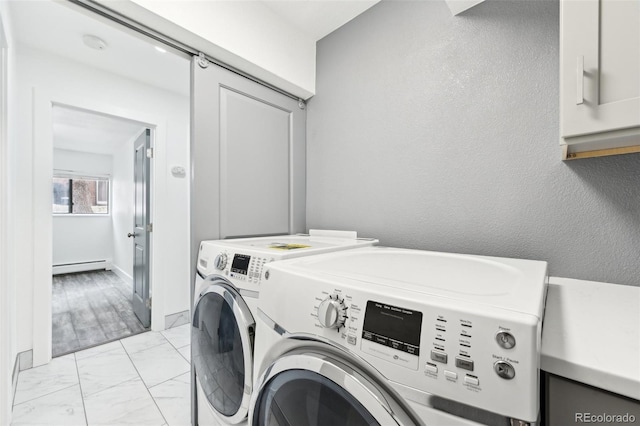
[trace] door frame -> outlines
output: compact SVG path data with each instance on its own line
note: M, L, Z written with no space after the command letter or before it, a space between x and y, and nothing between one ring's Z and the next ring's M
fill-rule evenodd
M152 148L166 146L166 118L143 111L129 109L122 105L104 102L55 90L32 87L33 113L33 132L32 136L33 152L33 293L33 366L44 365L51 361L52 357L52 231L53 224L51 210L51 183L53 176L53 130L52 112L54 104L81 109L138 122L152 130L151 143ZM152 310L151 329L155 331L164 329L164 311L163 288L155 288L153 277L161 272L156 270L161 262L154 262L154 237L152 232L150 236L149 268L150 292L153 296L154 306ZM156 163L159 159L157 155L150 167L150 185L151 203L150 220L153 220L155 209L155 188L165 186L163 173L156 173ZM36 149L42 144L35 141L45 141L48 149ZM158 164L159 170L163 169L162 164Z
M3 7L0 11L0 201L0 233L2 237L0 241L0 424L7 424L11 421L13 386L12 374L15 364L13 351L16 351L15 336L15 292L11 248L14 233L10 226L12 216L11 211L8 207L10 174L9 169L9 134L7 128L9 120L9 71L10 45L9 37L11 28L5 29L6 24L4 13L7 9Z

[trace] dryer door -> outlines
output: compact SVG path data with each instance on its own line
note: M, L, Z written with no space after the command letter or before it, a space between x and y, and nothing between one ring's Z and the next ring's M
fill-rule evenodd
M255 426L301 426L346 425L350 426L379 425L414 425L420 423L410 409L395 396L386 391L386 387L366 372L349 362L329 354L313 351L304 351L285 355L273 362L260 379L257 389L252 399L250 416L251 424Z
M195 368L197 378L206 396L208 402L230 425L244 420L247 416L252 387L253 353L253 345L255 326L255 321L246 303L236 289L222 277L207 277L195 304L191 331L192 351L192 362Z

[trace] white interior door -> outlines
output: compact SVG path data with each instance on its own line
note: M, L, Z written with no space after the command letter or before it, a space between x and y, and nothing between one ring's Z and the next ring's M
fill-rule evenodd
M306 112L304 103L194 56L192 63L191 90L191 222L191 277L195 277L199 241L241 236L302 232L306 230L305 214L306 186ZM192 422L197 420L197 395L192 387ZM195 383L195 371L192 365L192 383ZM191 283L191 301L195 294Z
M150 148L151 138L150 130L146 129L134 143L134 217L133 232L127 235L134 239L133 284L133 311L144 327L150 327L151 321L151 314L149 294L149 237L150 229L149 225L150 201L150 160L148 153Z
M306 113L303 103L213 64L201 66L197 58L192 62L192 177L192 243L195 251L200 240L299 232L305 231L305 135Z
M285 234L290 232L290 220L289 199L290 195L289 180L291 166L289 157L292 137L292 112L266 101L226 87L219 88L220 125L220 238L270 234Z

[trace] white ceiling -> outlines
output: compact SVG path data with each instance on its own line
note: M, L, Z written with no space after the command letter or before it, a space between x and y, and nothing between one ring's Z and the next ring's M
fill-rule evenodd
M368 9L381 0L260 0L273 11L301 31L311 35L317 41L348 22Z
M10 1L11 13L18 42L141 82L189 96L189 59L173 52L161 53L154 48L158 44L132 31L68 2L46 0ZM259 0L297 29L319 40L365 11L381 0ZM96 35L107 43L107 49L95 50L84 45L81 37L86 34Z
M53 109L53 148L93 153L111 155L126 142L130 141L144 129L144 125L131 121L73 108L55 105Z
M161 53L155 49L156 44L134 32L68 2L46 0L10 1L10 8L17 41L22 44L76 61L92 67L186 96L189 96L190 74L190 62L187 57L173 52ZM56 148L108 154L112 153L119 143L124 143L140 130L140 126L127 121L67 108L57 107L54 112L54 144ZM380 0L259 0L297 29L311 35L318 40L346 23L378 2ZM83 43L82 37L87 34L96 35L108 45L104 50L91 49Z
M187 96L189 92L189 81L190 63L187 58L168 52L163 54L155 50L154 44L128 30L94 14L90 14L68 2L56 2L48 0L10 2L13 24L18 42L80 62L90 66ZM107 48L103 50L94 50L84 45L81 37L86 34L91 34L99 37L106 42Z

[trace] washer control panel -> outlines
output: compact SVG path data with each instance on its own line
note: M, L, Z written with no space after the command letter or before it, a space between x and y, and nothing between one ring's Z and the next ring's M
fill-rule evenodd
M301 298L310 298L310 315L317 334L335 341L364 358L391 380L439 396L520 419L526 418L518 408L524 405L536 406L538 398L538 358L540 325L538 319L528 315L495 310L491 316L472 307L450 302L445 307L423 300L394 301L355 290L329 288L310 295L308 289L297 296ZM294 294L286 294L293 300ZM301 329L292 325L293 330Z
M422 312L373 300L367 301L361 335L362 339L361 350L369 354L410 369L417 369L419 363L421 330L422 326Z
M528 423L536 423L539 417L539 369L542 323L547 282L547 263L524 260L462 255L377 247L275 262L265 270L258 307L276 326L274 330L315 336L324 341L330 341L354 355L352 362L364 362L379 372L401 392L410 392L415 401L428 401L433 396Z

